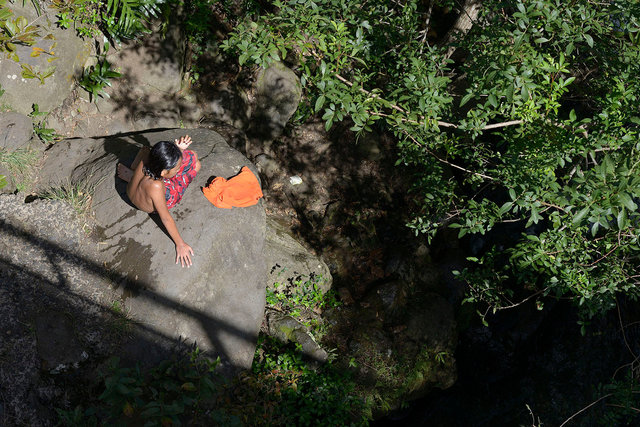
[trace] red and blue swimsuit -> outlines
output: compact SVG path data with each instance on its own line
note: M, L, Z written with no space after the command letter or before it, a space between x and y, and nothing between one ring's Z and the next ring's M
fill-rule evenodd
M165 186L165 196L167 207L169 209L173 207L181 201L184 192L189 185L193 180L197 174L195 153L189 150L183 150L182 164L175 176L169 179L163 179Z

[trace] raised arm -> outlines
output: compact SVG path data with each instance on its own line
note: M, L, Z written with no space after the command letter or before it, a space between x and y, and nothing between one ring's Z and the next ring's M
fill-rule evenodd
M185 264L189 268L192 264L191 256L193 256L193 251L191 247L184 242L178 231L176 224L167 207L164 194L164 186L159 181L156 186L155 182L151 194L154 207L167 231L174 242L176 249L176 265L179 261L184 268Z
M189 135L185 135L179 139L175 139L174 142L178 147L181 151L183 151L189 147L191 145L192 141L191 137Z

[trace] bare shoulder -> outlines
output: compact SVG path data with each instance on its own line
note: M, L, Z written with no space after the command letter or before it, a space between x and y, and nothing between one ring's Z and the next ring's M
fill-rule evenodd
M148 191L151 194L156 193L160 193L164 194L165 189L165 185L163 181L161 180L157 180L149 179L149 182L147 183Z

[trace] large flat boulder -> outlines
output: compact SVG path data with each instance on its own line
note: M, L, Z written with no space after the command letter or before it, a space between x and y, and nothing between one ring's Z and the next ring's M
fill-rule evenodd
M122 286L126 299L125 308L136 322L144 339L139 335L124 348L134 357L153 361L165 357L168 349L181 340L192 343L212 355L219 355L227 367L247 368L251 365L264 308L266 267L263 254L265 235L265 215L262 203L248 208L217 209L205 197L200 190L212 176L231 177L246 165L257 175L255 168L245 157L230 147L218 133L207 129L175 130L144 132L104 138L68 140L58 143L49 150L40 174L40 188L67 183L85 183L94 187L92 208L98 225L101 251L105 267L111 269L116 283ZM150 146L161 140L172 140L188 133L193 139L192 149L197 152L203 167L186 192L180 204L170 211L183 238L194 250L193 266L187 269L176 265L174 244L165 232L158 217L140 211L131 206L126 196L126 184L115 176L117 161L130 162L141 146Z

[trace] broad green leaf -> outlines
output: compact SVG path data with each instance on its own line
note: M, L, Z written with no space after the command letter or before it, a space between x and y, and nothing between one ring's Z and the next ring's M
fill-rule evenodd
M496 96L494 94L490 94L488 98L488 100L489 104L496 108L498 107L498 104Z
M584 38L587 43L590 46L588 47L593 47L594 43L594 41L591 35L587 34L584 34Z
M460 107L461 107L467 103L468 101L474 97L474 95L473 93L469 93L463 97L460 103Z
M574 216L572 220L573 224L579 224L587 214L589 212L590 208L589 205L581 210Z
M636 204L628 194L624 192L622 192L618 194L618 196L619 202L624 206L630 211L632 212L636 210L637 209L637 205Z
M501 207L498 212L499 215L501 216L508 212L511 208L513 206L513 202L505 202Z
M617 216L617 221L618 229L622 230L623 229L627 226L627 218L626 211L623 207L619 212Z

